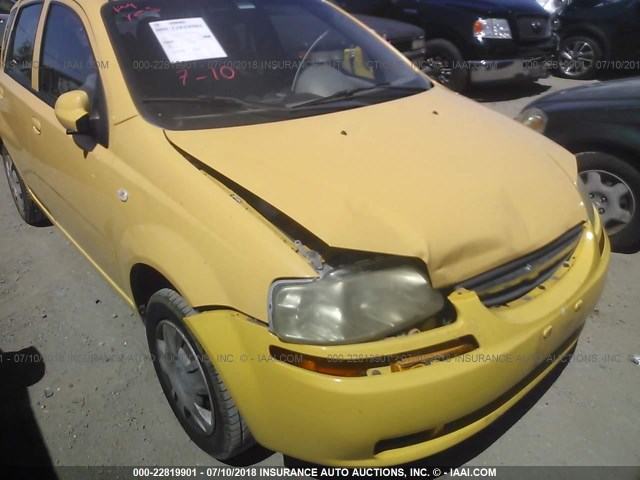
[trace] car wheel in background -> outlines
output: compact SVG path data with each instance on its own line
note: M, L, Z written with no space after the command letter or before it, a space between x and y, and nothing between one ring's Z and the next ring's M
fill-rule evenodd
M236 456L254 444L253 437L226 387L206 353L185 325L182 319L196 313L179 294L170 289L163 289L152 295L145 313L147 338L155 369L165 395L176 417L193 442L206 452L218 459L223 460Z
M612 249L617 252L626 253L636 252L640 247L640 172L628 163L616 156L602 152L583 152L576 155L581 178L585 184L586 189L599 212L601 220L610 238Z
M32 198L15 166L11 157L4 146L1 149L4 168L12 196L17 209L20 215L25 222L31 225L38 226L49 225L50 223L45 215L35 203Z
M461 92L465 89L469 81L469 73L461 53L453 43L443 39L436 39L426 42L425 47L425 58L423 71L430 77L454 91Z
M592 38L584 36L573 36L561 40L558 53L558 68L557 73L562 77L580 80L593 78L597 72L599 62L602 58L602 49L597 41Z

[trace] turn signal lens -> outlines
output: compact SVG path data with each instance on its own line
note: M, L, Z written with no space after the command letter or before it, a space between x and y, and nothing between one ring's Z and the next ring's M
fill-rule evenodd
M345 377L361 377L369 375L369 370L390 367L391 372L398 372L408 370L420 366L425 366L438 361L446 361L474 350L479 347L477 342L473 336L468 335L460 338L421 349L402 353L383 355L360 355L356 354L350 355L336 354L329 357L319 357L296 352L274 345L270 346L270 355L275 360L310 371L332 376Z

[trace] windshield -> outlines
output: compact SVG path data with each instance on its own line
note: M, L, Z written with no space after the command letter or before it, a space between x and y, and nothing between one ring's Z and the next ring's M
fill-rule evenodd
M277 121L367 105L417 93L430 87L429 80L414 71L390 46L322 0L192 0L181 2L165 0L124 0L105 4L102 13L131 93L141 113L150 121L168 129L197 129Z

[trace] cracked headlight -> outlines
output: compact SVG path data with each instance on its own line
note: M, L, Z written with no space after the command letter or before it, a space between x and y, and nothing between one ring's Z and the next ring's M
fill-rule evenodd
M445 300L440 292L432 288L426 275L411 263L400 263L385 259L364 262L334 270L319 279L307 280L282 280L274 282L271 288L269 309L271 330L282 340L287 342L324 345L335 344L347 344L378 340L414 326L442 310Z
M587 212L588 218L593 227L596 225L595 218L596 213L595 208L591 199L590 195L587 190L586 186L579 176L576 181L576 186L581 196L583 204Z

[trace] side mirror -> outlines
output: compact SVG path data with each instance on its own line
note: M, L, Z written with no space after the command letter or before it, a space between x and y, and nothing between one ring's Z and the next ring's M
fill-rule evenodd
M90 115L89 106L89 98L86 92L81 90L73 90L59 96L54 107L55 114L58 120L61 124L66 129L68 134L79 133L86 133L89 129L89 119Z

